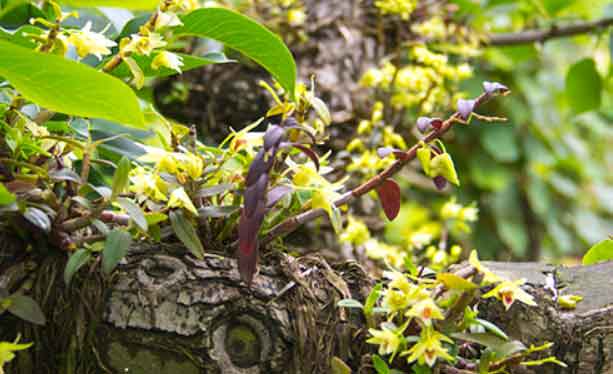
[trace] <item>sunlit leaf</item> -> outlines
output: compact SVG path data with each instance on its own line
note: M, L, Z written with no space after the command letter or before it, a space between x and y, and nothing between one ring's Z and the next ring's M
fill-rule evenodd
M583 265L590 265L605 261L609 261L613 260L613 239L607 239L602 241L591 247L588 251L584 256L582 261Z

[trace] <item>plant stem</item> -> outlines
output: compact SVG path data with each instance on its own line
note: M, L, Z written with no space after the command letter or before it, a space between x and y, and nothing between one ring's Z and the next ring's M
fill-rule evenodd
M544 42L550 39L572 36L591 32L598 29L605 29L613 24L613 17L609 17L594 21L576 23L562 26L554 25L546 29L542 29L528 30L515 33L503 33L490 35L483 44L491 46L514 45L531 43L536 42Z
M352 190L346 193L333 204L338 207L348 204L357 198L373 190L380 185L387 179L399 172L402 168L416 157L416 152L421 147L419 143L413 146L402 155L397 157L398 159L386 169ZM265 244L282 235L288 234L296 229L301 225L325 215L325 210L321 209L312 209L289 218L275 226L265 235L261 242ZM438 130L435 130L426 135L423 141L427 143L439 138L443 135L457 122L461 120L461 116L459 112L454 112L443 124ZM491 99L493 95L484 93L475 99L474 110L479 106Z

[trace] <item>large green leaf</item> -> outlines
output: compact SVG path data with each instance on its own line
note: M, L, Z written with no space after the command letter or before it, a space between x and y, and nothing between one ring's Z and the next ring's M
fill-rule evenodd
M176 53L183 58L183 65L180 69L184 72L206 65L232 62L234 61L229 59L222 53L216 52L212 52L202 57L194 56L186 54ZM162 67L158 70L154 70L150 65L157 54L151 54L150 56L138 55L133 55L132 57L141 69L145 77L149 77L153 76L164 77L178 74L177 71L164 67ZM126 63L122 62L117 68L110 73L120 78L132 76L130 70Z
M609 261L613 260L613 240L607 239L598 243L589 249L587 253L583 256L583 265L589 265L604 261Z
M27 296L20 294L14 294L9 297L10 303L8 309L9 312L18 317L29 322L40 325L44 325L46 322L45 316L37 302L31 298Z
M176 35L193 35L213 39L223 43L228 47L236 50L255 61L271 73L288 92L293 96L296 79L296 64L290 51L279 37L258 23L240 14L224 8L209 7L196 10L188 14L182 18L184 25L175 30Z
M139 106L138 100L132 89L117 78L107 75L83 64L57 56L40 53L0 40L0 76L5 78L26 98L48 109L58 112L85 117L103 118L113 121L140 127L144 126L144 118Z
M69 5L75 7L98 7L98 6L122 8L134 10L150 10L155 9L160 2L159 0L59 0L58 3Z
M590 58L585 58L571 66L566 76L566 96L575 113L580 113L591 110L598 109L601 104L602 80L596 68L594 60Z

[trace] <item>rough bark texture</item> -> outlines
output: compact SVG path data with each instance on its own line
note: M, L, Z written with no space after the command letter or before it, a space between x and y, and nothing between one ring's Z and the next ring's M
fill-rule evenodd
M70 288L64 287L62 277L65 256L61 254L37 258L24 255L23 247L3 239L0 261L0 288L27 293L36 299L44 309L49 323L43 327L35 327L4 314L0 323L0 339L13 339L18 332L36 343L35 348L19 354L8 373L210 373L239 374L272 373L328 373L330 360L335 356L350 364L358 373L373 373L368 365L370 349L364 342L366 328L360 314L336 308L337 301L349 296L363 301L374 283L357 264L350 262L331 268L325 261L313 256L297 259L278 253L270 254L250 290L239 279L235 260L210 254L201 261L185 255L185 249L179 246L143 244L133 248L111 279L102 279L95 263L91 269L83 269ZM569 365L568 370L550 366L538 369L536 373L613 373L613 263L585 267L561 268L535 263L485 263L498 274L511 279L525 278L539 305L533 308L516 303L506 314L497 300L480 307L484 317L498 324L513 337L527 343L556 342L552 353ZM574 311L561 311L553 301L551 288L564 294L577 294L585 298Z

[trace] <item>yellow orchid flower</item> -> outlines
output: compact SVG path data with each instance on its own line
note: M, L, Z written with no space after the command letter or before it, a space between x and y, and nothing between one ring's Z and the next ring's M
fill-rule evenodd
M81 30L69 30L70 35L67 40L67 42L75 46L78 55L82 58L90 54L94 55L99 59L101 59L103 55L107 55L111 53L110 47L113 47L117 45L114 41L107 39L102 33L92 32L91 29L92 24L89 20Z
M181 68L184 64L183 61L183 57L173 53L166 51L161 51L156 55L151 64L151 67L155 70L159 70L160 67L165 67L178 72L178 73L182 73Z
M483 279L482 284L486 285L501 282L503 279L496 275L490 270L481 264L478 258L477 251L472 249L469 259L469 264L473 266L479 273L483 274Z
M18 336L13 343L7 342L0 342L0 374L4 374L3 366L7 363L14 359L15 355L14 352L27 349L32 346L32 343L22 344L18 344L20 337Z
M503 281L490 291L482 296L484 298L494 297L503 302L506 310L508 310L516 300L517 300L527 305L533 306L537 305L532 296L519 287L525 283L525 279L521 279L516 281Z
M184 189L185 188L181 187L176 189L172 192L169 200L167 206L170 208L183 208L189 211L195 215L199 215L196 208Z
M447 349L443 348L442 342L453 343L453 341L448 337L434 330L431 325L422 329L419 341L408 350L404 352L402 352L400 356L410 356L407 358L408 364L416 361L421 365L426 364L431 367L435 364L437 359L442 359L448 362L453 362L454 358L449 353Z
M385 326L383 326L381 330L373 329L372 328L368 330L372 337L366 341L367 343L377 345L379 346L378 353L381 355L393 354L398 348L400 344L401 340L398 333L390 329Z
M418 318L425 326L431 326L433 318L440 320L444 318L442 311L430 297L429 297L413 305L405 314L405 316Z
M131 170L130 177L131 184L129 188L130 192L132 192L143 197L147 197L155 201L166 201L166 193L169 185L161 179L159 175L148 172L142 167L138 167Z

